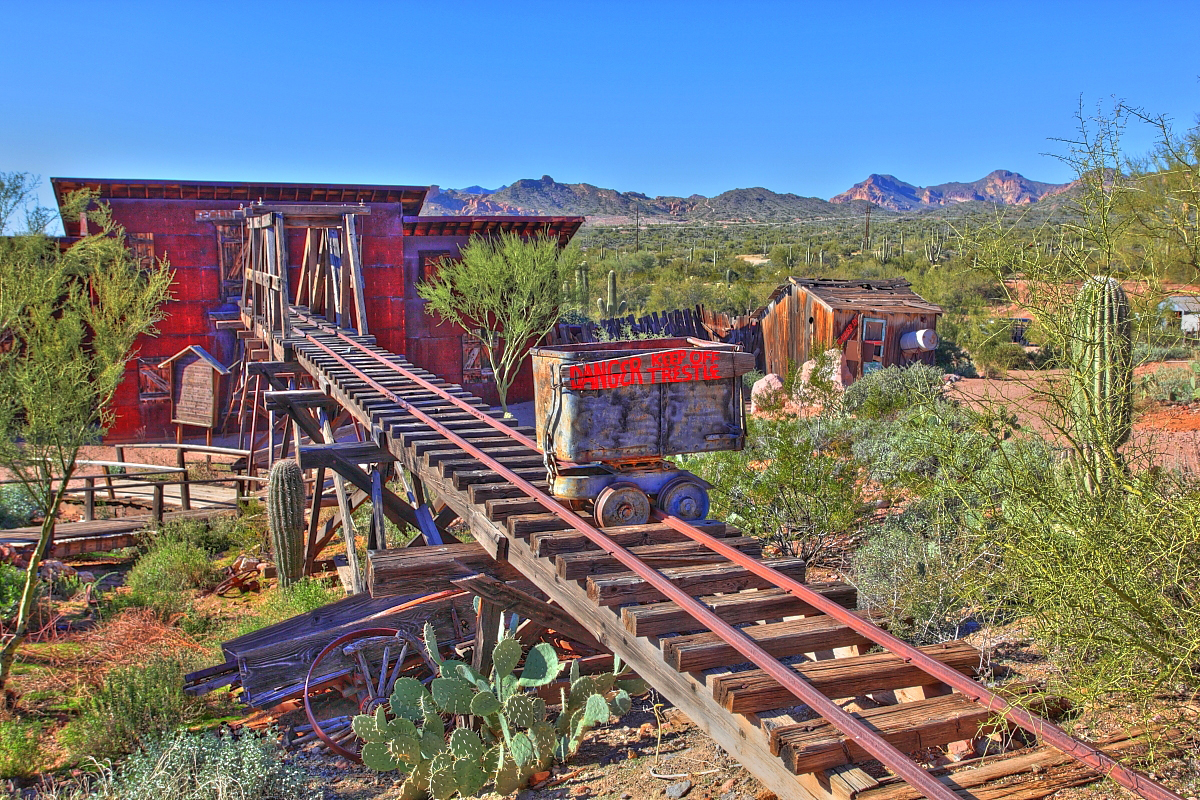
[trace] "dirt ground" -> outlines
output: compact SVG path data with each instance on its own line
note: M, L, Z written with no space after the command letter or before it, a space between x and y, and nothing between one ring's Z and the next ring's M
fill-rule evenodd
M1142 401L1135 407L1134 428L1129 447L1132 451L1152 453L1154 462L1163 467L1195 471L1200 470L1200 404L1180 405L1159 405ZM1053 407L1038 398L1037 392L1062 377L1058 371L1011 370L1004 379L983 378L963 379L953 384L949 390L951 396L977 409L995 409L1000 406L1016 416L1022 426L1046 436L1054 436L1047 419L1052 416ZM1166 366L1179 366L1188 362L1162 362L1139 366L1135 371L1135 379Z

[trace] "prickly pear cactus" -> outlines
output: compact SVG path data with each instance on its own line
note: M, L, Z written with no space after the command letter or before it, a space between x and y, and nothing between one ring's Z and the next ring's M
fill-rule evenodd
M284 459L273 464L269 476L267 499L269 527L279 583L286 588L302 576L304 564L304 506L305 498L302 472L296 460Z
M628 688L644 690L644 685L618 680L622 671L618 660L614 674L579 676L578 662L572 662L570 696L565 696L557 727L547 722L546 702L525 690L544 686L556 680L563 667L553 646L542 642L524 654L524 663L518 674L523 648L514 638L502 638L493 651L491 676L486 676L464 662L440 658L431 626L426 625L425 636L430 656L439 669L429 688L413 678L398 678L387 707L353 719L353 730L364 742L361 758L366 766L379 771L396 770L407 773L399 793L404 799L428 796L439 799L476 794L490 781L498 794L509 794L526 785L533 774L575 753L587 731L630 708ZM446 737L441 715L478 717L478 728L455 727Z
M1093 276L1081 286L1075 300L1072 362L1074 373L1073 377L1072 414L1085 457L1090 463L1090 477L1100 478L1121 466L1118 448L1127 441L1131 433L1133 400L1132 325L1127 295L1118 281L1112 277Z

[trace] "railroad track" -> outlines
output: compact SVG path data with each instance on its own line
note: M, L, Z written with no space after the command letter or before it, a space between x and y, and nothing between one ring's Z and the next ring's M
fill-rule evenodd
M1176 794L994 693L973 678L982 666L982 654L962 640L917 649L895 638L855 607L855 590L843 584L805 585L803 564L797 559L763 559L758 542L721 523L694 525L661 516L645 525L600 530L547 493L546 472L531 429L517 426L460 389L376 346L372 337L352 336L293 306L287 346L318 385L365 426L375 440L469 524L472 535L491 557L514 568L617 654L780 797L853 797L881 784L858 765L875 759L926 797L951 800L958 785L953 777L936 778L905 754L1021 727L1081 763L1147 798L1167 800ZM374 555L369 566L369 582L403 584L389 569L386 551ZM800 705L815 711L815 718L796 718ZM858 699L853 714L842 707L846 698Z

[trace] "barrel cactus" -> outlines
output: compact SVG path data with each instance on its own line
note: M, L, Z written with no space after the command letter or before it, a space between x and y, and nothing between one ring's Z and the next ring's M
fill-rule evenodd
M1089 479L1098 479L1121 466L1118 450L1129 438L1132 428L1133 391L1132 326L1128 299L1119 282L1111 277L1093 276L1084 282L1076 296L1072 348L1073 385L1072 412L1079 443L1088 462Z
M285 587L297 581L303 575L304 559L304 512L305 496L302 472L297 462L291 459L283 459L275 463L270 470L267 497L269 527L279 583Z

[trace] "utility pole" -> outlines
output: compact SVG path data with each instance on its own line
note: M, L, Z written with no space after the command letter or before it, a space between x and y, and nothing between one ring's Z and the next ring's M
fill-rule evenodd
M640 252L640 202L635 202L635 252Z

